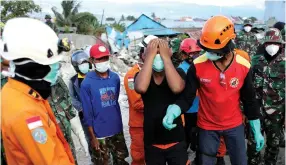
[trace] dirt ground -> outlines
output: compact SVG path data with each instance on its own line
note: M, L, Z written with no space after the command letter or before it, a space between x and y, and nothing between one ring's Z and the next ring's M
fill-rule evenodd
M127 146L130 148L130 140L129 129L128 125L129 113L128 108L124 107L122 107L122 115L124 128L124 132ZM82 150L78 150L77 155L78 164L81 165L89 165L90 163L90 158L85 156L84 152ZM285 165L285 150L284 148L280 148L279 158L277 164L278 165ZM231 165L230 161L229 156L225 156L226 165ZM194 153L190 153L189 156L190 160L193 160L195 155ZM129 156L126 160L129 162L131 162L131 158Z

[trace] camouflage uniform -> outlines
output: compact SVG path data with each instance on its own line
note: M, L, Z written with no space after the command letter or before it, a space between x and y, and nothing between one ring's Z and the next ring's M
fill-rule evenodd
M46 21L46 24L55 31L56 34L58 31L58 30L55 24L51 22L51 18L52 19L50 15L46 15L45 17Z
M59 124L62 131L67 141L70 145L73 155L76 161L76 153L71 134L71 127L70 120L74 117L76 116L76 112L73 107L71 103L71 99L69 95L69 91L66 85L61 77L59 77L56 84L52 88L51 94L48 100L56 118L58 124Z
M180 50L179 52L180 45L182 41L178 38L175 38L171 40L169 44L172 49L173 54L171 58L172 62L175 67L178 67L181 62L182 62L181 58L180 54L181 56Z
M266 144L267 146L265 151L264 160L266 165L274 165L276 164L279 151L279 143L281 132L285 119L285 51L283 47L279 49L283 49L278 52L278 55L271 60L267 60L264 54L260 54L253 56L252 60L254 81L254 86L256 90L256 97L259 102L261 106L261 115L262 113L261 123L262 131L266 133ZM256 152L255 148L256 146L252 134L249 134L248 147L248 165L258 165L262 164L261 160L261 156L259 152ZM280 33L278 29L271 29L266 32L265 41L268 42L276 42L282 43L282 39Z
M252 56L256 54L257 48L258 48L260 44L257 38L254 33L250 31L251 32L246 32L243 30L237 34L235 41L236 45L236 48L246 51L252 59ZM247 24L252 25L247 21L246 20L245 25Z
M90 145L91 156L91 160L94 164L95 165L108 165L108 162L110 158L110 153L112 156L114 165L129 165L129 163L125 161L125 158L127 158L129 154L128 155L128 150L126 145L123 133L120 133L113 136L101 139L98 139L98 140L100 144L100 149L101 150L97 151Z

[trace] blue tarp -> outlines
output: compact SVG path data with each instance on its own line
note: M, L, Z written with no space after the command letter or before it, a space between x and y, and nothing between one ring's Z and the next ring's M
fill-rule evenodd
M114 45L115 45L120 48L123 46L123 37L122 33L109 26L108 27L107 25L106 30L107 35L110 39L111 35L114 35L112 32L116 32L115 33L115 36L113 36L111 37L115 37L114 40Z

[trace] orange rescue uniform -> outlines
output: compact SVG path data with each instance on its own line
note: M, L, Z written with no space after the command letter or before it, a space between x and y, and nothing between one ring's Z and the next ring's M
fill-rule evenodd
M44 100L39 94L26 84L10 78L2 89L1 105L2 113L2 136L8 165L29 165L33 164L38 165L74 165L75 163L72 153L57 123L54 115L47 100Z
M134 77L136 73L140 71L140 68L138 64L136 64L127 72L124 78L124 84L128 98L129 106L129 124L130 128L131 144L131 149L132 165L145 165L144 152L144 144L143 139L144 135L143 130L143 123L144 117L143 113L144 107L142 99L140 94L136 93L134 89Z

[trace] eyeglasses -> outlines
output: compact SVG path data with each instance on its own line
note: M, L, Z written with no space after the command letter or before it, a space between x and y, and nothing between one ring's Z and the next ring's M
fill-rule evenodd
M226 89L227 85L225 75L222 71L220 74L220 85Z

